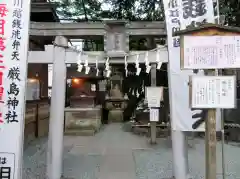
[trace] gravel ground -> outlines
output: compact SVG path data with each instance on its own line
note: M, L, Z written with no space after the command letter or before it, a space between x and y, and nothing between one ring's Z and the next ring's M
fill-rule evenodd
M138 150L134 151L134 158L136 162L136 171L137 179L148 179L167 178L171 178L173 169L172 160L171 148L168 147L165 140L161 140L161 145L159 141L159 145L153 150ZM190 172L190 176L194 179L203 179L205 172L205 151L204 140L195 139L195 144L194 148L189 148L188 152ZM229 145L225 145L225 179L236 179L240 178L240 158L239 151L240 153L240 148L235 146ZM221 143L218 143L217 148L217 179L222 179L222 160Z
M110 151L111 155L118 153L124 156L124 151L131 152L135 163L135 169L136 177L131 179L163 179L172 177L172 154L170 141L165 139L158 139L158 144L152 147L148 145L146 138L137 136L127 132L113 128L113 130L105 129L99 134L93 137L64 137L64 147L63 172L65 177L76 179L102 179L98 177L100 169L105 158L111 156L106 154ZM36 141L26 148L24 152L24 160L23 179L46 179L45 172L46 174L46 139L42 139L37 141ZM189 159L190 173L193 179L202 179L204 175L205 149L204 144L204 140L198 139L194 139L194 148L189 148ZM238 144L232 145L225 145L225 161L226 179L240 179L240 148ZM221 143L219 142L217 146L218 162L217 160L218 175L218 179L222 179L221 161ZM111 179L119 178L115 176L115 177Z

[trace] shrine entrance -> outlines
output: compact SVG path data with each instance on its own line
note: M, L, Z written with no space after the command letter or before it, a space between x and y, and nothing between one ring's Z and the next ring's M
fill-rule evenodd
M38 36L42 33L46 36L56 33L56 38L53 45L49 45L45 46L45 51L29 51L28 63L42 63L53 64L53 79L51 97L50 117L48 147L47 166L47 174L49 178L61 178L62 168L62 158L58 156L63 156L63 134L68 135L102 135L101 128L104 123L112 123L105 129L110 132L109 136L123 136L116 131L121 128L116 122L131 122L135 121L137 123L130 123L130 127L137 126L148 128L151 132L150 139L150 143L156 143L156 123L150 123L151 131L149 125L149 120L141 120L136 121L137 117L136 108L140 108L144 113L145 89L146 86L165 85L167 68L165 64L168 60L168 52L165 46L157 45L156 40L148 49L139 51L129 51L129 39L131 35L147 35L149 30L154 39L162 39L164 35L158 25L148 22L150 26L146 25L146 22L132 22L128 23L120 21L106 21L104 25L95 23L95 26L88 25L85 29L92 29L85 31L78 30L79 34L74 34L77 37L90 36L104 36L104 51L83 51L69 46L68 39L62 36L57 36L60 34L67 36L72 37L74 32L68 29L77 28L75 24L62 24L64 28L60 31L56 23L53 27L51 23L33 24L31 34ZM157 84L157 72L158 71L158 78L162 78L162 84ZM129 135L124 134L123 138L133 138ZM168 115L167 109L164 119L166 122ZM140 144L132 147L141 148ZM149 113L145 111L146 115L149 119ZM129 143L135 143L131 139ZM145 27L145 32L141 29ZM119 146L120 149L124 149Z

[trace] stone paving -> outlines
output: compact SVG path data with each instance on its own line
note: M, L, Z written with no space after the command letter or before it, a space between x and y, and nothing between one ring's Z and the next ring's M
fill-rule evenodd
M121 124L111 124L106 126L99 133L94 136L87 137L71 136L65 136L64 139L63 175L67 178L78 179L164 179L172 177L172 162L171 143L169 139L158 139L158 144L154 146L149 146L147 138L141 136L133 135L132 133L123 131ZM47 146L45 138L34 142L24 150L24 164L23 179L46 179L45 173L46 171L46 150ZM189 159L190 173L193 179L202 179L204 175L204 158L205 152L204 141L200 139L194 139L195 144L193 148L189 148ZM240 146L229 145L225 145L226 179L240 179ZM218 179L222 179L221 170L221 143L218 143L217 151L218 155Z

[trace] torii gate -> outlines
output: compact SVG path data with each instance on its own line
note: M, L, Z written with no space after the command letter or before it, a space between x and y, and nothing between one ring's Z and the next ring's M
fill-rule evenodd
M62 171L63 129L65 104L64 106L65 97L66 64L75 64L77 60L77 53L74 51L67 48L69 41L62 36L80 38L88 36L104 36L104 52L88 52L84 53L89 57L88 64L95 63L95 59L90 58L90 53L101 58L98 63L105 63L104 59L106 56L111 57L110 64L118 63L124 63L123 57L126 53L137 54L140 52L129 52L129 35L148 36L156 36L160 37L166 35L164 26L164 22L133 22L127 23L124 21L107 21L104 23L73 23L69 24L53 23L30 23L30 33L27 31L21 34L24 48L24 52L21 52L21 59L24 63L28 58L28 63L38 63L53 64L53 79L51 104L50 113L50 124L48 148L47 174L49 179L60 179ZM27 41L28 35L33 36L49 36L56 37L55 43L59 46L49 45L45 46L45 51L29 51L27 58L25 52L27 48ZM15 175L21 179L22 160L21 155L23 141L21 141L23 134L23 114L21 113L21 125L13 127L17 128L17 132L20 137L15 139L17 141L11 141L11 144L15 143L20 146L16 146L18 151L16 156L17 164L16 163L17 170ZM151 73L153 85L156 85L156 52L149 52L149 62L152 63L152 68ZM24 113L24 95L25 89L24 84L24 79L21 80L21 106L19 106L19 110ZM166 46L159 51L161 61L166 64L168 61L168 52ZM23 10L23 17L25 24L24 28L28 28L29 16L29 7ZM128 63L134 63L135 61L134 57L130 55L128 58ZM10 45L8 48L8 57L10 60L12 50ZM12 13L12 2L5 0ZM139 55L139 63L144 63L144 56ZM24 7L30 6L30 1L24 1ZM11 33L7 29L8 33L7 40L11 41ZM27 64L23 63L21 67L24 73ZM9 13L8 18L12 19L12 14ZM156 138L153 134L152 138L153 143ZM11 23L8 23L9 28L12 28ZM7 144L10 144L6 141L3 141ZM180 165L184 164L180 162ZM5 81L9 83L6 79Z
M30 35L41 36L56 36L55 44L58 46L49 45L45 46L45 51L30 51L28 57L28 63L42 63L53 64L53 75L52 92L50 114L50 121L48 147L47 174L49 179L60 179L62 171L62 160L63 138L64 113L66 69L66 64L76 64L78 53L75 51L68 48L68 41L62 35L73 37L81 37L98 35L96 36L104 36L104 51L100 51L84 52L84 53L88 59L89 64L96 64L96 59L90 56L99 56L98 64L105 63L105 56L110 57L110 64L124 64L124 57L126 53L130 54L127 60L128 63L135 63L136 57L134 54L144 53L143 52L135 51L129 52L129 35L152 36L163 36L165 33L163 22L133 22L127 23L124 21L105 21L105 23L81 23L60 24L58 23L43 23L42 25L37 23L31 23ZM158 52L162 63L168 63L168 52L167 47L163 47L157 52L148 52L149 61L152 65L151 72L151 82L154 87L156 84L156 58ZM172 142L176 143L175 147L181 146L178 150L174 150L179 152L174 155L174 159L175 165L187 165L186 158L182 157L187 153L184 150L184 145L181 140L176 137L172 138ZM151 142L156 143L156 123L151 124ZM139 63L144 63L145 55L139 55Z
M65 96L66 64L76 64L79 54L75 51L68 48L68 40L62 36L57 35L71 35L73 27L63 29L59 29L59 27L69 26L82 27L81 24L67 24L45 23L45 25L39 26L40 30L36 30L36 23L33 23L30 30L30 34L35 35L40 35L42 31L44 36L45 35L57 36L54 43L58 46L50 45L45 45L45 51L29 51L28 59L28 63L42 63L53 64L53 77L51 101L50 116L50 120L48 150L48 169L47 174L50 179L60 179L62 171L63 126L64 124ZM106 57L110 57L109 64L124 64L124 57L126 53L130 54L127 60L128 63L135 63L137 57L134 54L144 53L144 51L133 51L129 52L129 34L135 35L143 35L156 36L158 32L160 35L164 35L160 28L154 30L154 25L163 23L161 22L157 22L153 23L149 22L132 22L126 28L126 21L106 21L105 24L95 23L88 24L87 31L78 30L74 35L81 37L85 35L104 35L104 51L83 52L83 59L88 58L88 64L96 64L96 58L93 56L98 56L98 64L104 64L106 60ZM164 47L155 52L148 52L149 61L152 65L151 75L152 79L152 85L156 85L156 64L157 52L162 63L168 63L168 52L166 47ZM152 142L156 143L156 126L152 125ZM145 63L145 55L139 55L139 63ZM52 26L52 32L48 32L50 28ZM84 23L85 27L86 23Z

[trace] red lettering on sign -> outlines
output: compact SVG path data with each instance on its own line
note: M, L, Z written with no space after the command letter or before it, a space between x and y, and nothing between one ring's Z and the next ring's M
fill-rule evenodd
M2 113L0 113L0 123L3 123L4 122L2 117Z
M0 96L4 95L3 94L4 88L2 87L0 87Z
M4 35L5 33L5 23L6 23L4 19L0 19L0 35Z
M0 38L0 50L3 51L4 51L6 47L5 44L5 39L1 37Z
M2 37L0 37L0 51L4 51L6 48L5 42L5 38L3 36L5 35L5 26L6 22L4 18L5 17L7 16L8 10L6 4L0 4L0 18L3 18L1 19L0 20L0 34ZM0 71L0 103L4 103L3 98L4 87L3 86L3 72ZM0 123L3 123L4 121L2 115L2 113L0 113ZM3 63L3 54L0 54L0 63ZM5 67L6 66L0 65L0 69L4 69Z
M2 88L3 82L3 72L0 72L0 87L1 85L0 90L0 103L4 103L2 99L4 90L3 86Z
M0 72L0 85L4 84L3 83L3 72Z
M3 96L4 89L1 85L0 90L0 103L4 103L3 98L2 100Z
M6 6L6 4L0 4L0 15L1 17L5 17L7 14L8 10Z

